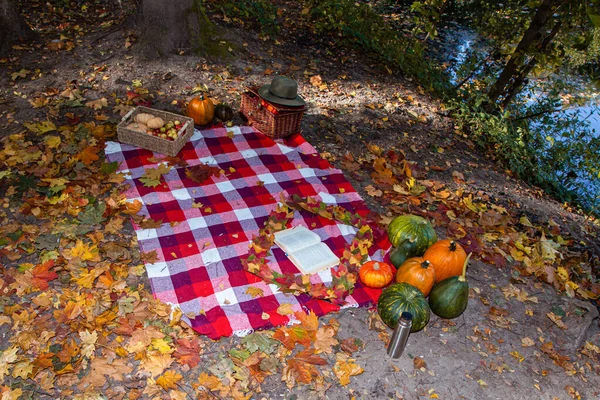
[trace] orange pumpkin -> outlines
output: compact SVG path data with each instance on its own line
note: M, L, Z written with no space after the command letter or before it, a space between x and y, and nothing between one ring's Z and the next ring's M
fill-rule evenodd
M435 271L430 261L422 257L413 257L405 261L399 268L396 274L396 282L400 283L404 282L414 286L420 290L426 298L427 297L435 282Z
M359 279L364 285L370 288L382 288L390 284L394 278L395 268L388 264L381 262L369 261L362 265L359 271Z
M187 109L187 115L192 118L197 125L206 125L212 122L214 115L214 104L210 98L205 98L204 96L200 96L192 99L189 103Z
M459 276L463 273L463 268L467 255L465 251L460 244L452 240L446 239L438 241L428 248L424 254L423 257L431 262L435 271L435 277L436 283L452 276Z

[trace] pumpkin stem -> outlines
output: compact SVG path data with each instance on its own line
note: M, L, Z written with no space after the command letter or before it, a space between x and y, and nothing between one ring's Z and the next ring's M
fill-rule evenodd
M456 251L456 242L452 240L451 242L450 240L450 245L449 250L453 252Z
M465 280L466 282L466 272L467 266L471 257L472 253L469 253L466 258L464 263L463 268L462 275L458 277L458 281L464 282Z
M373 265L373 269L375 270L379 270L380 268L379 262L378 264L377 262Z
M427 269L431 264L429 260L424 260L421 264L421 266L425 269Z

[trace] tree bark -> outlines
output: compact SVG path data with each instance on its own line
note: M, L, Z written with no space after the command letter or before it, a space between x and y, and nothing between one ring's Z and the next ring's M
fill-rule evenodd
M491 104L496 103L499 98L504 92L511 79L517 75L520 68L523 66L525 57L534 44L538 42L541 37L543 29L552 16L554 6L559 0L543 0L517 47L511 55L509 60L498 78L490 90L488 94Z
M140 41L135 50L138 55L146 59L155 59L182 50L203 51L211 42L215 33L215 29L208 19L203 9L201 0L142 0L138 9L136 24L140 34Z
M20 14L15 0L0 0L0 55L4 56L9 52L16 40L24 40L32 38L36 36Z
M534 54L525 66L523 66L518 74L511 82L505 90L505 95L502 104L503 108L507 106L521 89L526 78L536 65L538 60ZM538 51L543 52L547 50L550 44L559 31L562 25L561 20L554 25L551 31L544 39L538 47Z

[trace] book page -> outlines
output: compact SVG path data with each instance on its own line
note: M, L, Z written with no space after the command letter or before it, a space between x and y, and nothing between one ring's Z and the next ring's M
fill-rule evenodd
M311 274L335 266L339 264L339 259L324 242L320 242L316 244L302 249L292 254L289 254L288 257L303 274Z
M275 233L275 242L285 253L290 254L309 246L319 243L321 240L319 236L302 225L294 228L281 231Z

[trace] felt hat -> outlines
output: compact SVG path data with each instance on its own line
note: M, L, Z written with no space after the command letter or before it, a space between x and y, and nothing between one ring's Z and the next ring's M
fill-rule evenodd
M296 80L282 76L278 76L273 79L271 83L264 85L257 90L259 94L264 100L278 105L289 106L304 106L305 104L304 100L297 94L298 86Z

